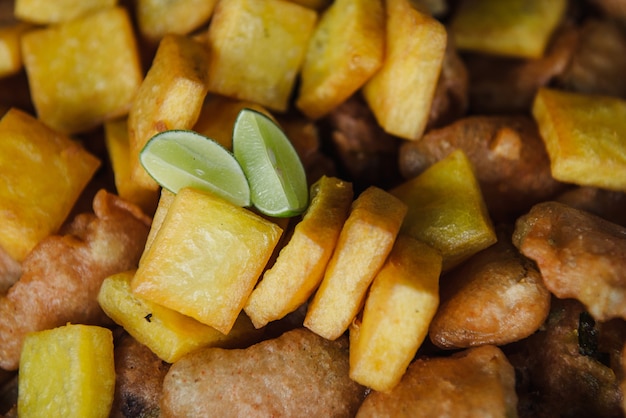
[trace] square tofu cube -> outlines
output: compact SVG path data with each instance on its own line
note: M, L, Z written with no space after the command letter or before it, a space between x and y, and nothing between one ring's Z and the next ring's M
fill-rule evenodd
M427 124L436 87L442 67L447 43L447 35L445 27L436 19L414 8L410 0L387 0L386 5L386 50L383 64L379 71L363 86L364 97L380 125L386 132L404 139L415 140L421 137Z
M144 256L130 287L138 296L189 316L226 334L230 331L270 257L282 233L282 228L244 208L236 206L213 195L185 187L176 195L154 240Z
M23 59L31 90L32 99L39 118L49 126L61 132L71 134L91 129L107 120L127 113L143 77L131 21L125 9L115 7L102 10L68 22L28 32L22 38Z
M208 21L212 14L218 0L180 0L174 1L152 0L138 0L135 2L138 28L143 37L152 42L158 42L167 34L171 34L186 35L203 25Z
M115 376L114 349L112 332L106 328L95 326L70 324L61 327L29 334L25 340L20 360L17 410L20 417L108 417L112 406L115 389Z
M336 0L323 14L309 43L301 75L302 82L296 105L311 119L322 117L343 102L362 86L379 68L383 61L385 41L385 15L382 0Z
M626 101L621 98L569 92L546 88L541 88L536 96L533 104L532 111L550 158L552 176L560 181L586 186L596 187L619 191L626 191Z
M0 121L0 246L14 258L20 262L40 240L57 231L68 215L82 191L100 165L99 160L70 138L51 129L33 117L17 109L10 109Z
M173 129L191 129L197 120L207 93L206 77L208 56L205 46L185 36L179 35L167 35L161 41L151 66L139 89L128 116L131 170L131 178L139 187L156 190L159 186L140 164L139 154L151 137L160 132Z
M296 4L281 0L230 0L218 2L208 32L208 41L211 57L209 69L209 91L231 97L255 102L276 111L285 111L298 73L304 58L308 43L318 17L315 11Z
M23 63L22 58L20 42L21 35L27 30L31 28L31 25L24 22L15 22L10 24L4 25L0 21L0 78L18 73L23 67Z
M64 22L74 19L100 9L114 7L118 0L56 0L52 1L48 0L15 0L15 5L14 9L16 17L23 21L41 24L48 24Z

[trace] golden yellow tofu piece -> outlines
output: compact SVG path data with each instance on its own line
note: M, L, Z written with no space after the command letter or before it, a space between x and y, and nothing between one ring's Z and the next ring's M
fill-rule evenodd
M173 129L191 129L198 119L207 90L206 82L208 54L204 46L188 37L177 35L167 35L161 40L151 67L140 87L129 114L128 120L131 166L131 178L139 187L156 190L159 186L145 170L139 160L139 154L151 137L160 132Z
M27 32L22 37L22 53L33 102L39 118L49 126L61 132L71 134L87 130L113 118L126 114L142 80L142 72L132 25L126 9L113 6L61 24Z
M142 36L149 41L154 42L160 41L165 35L170 34L186 35L197 29L208 22L218 0L138 0L135 4L138 29Z
M25 339L20 359L17 409L19 417L67 417L104 418L108 417L113 401L115 386L114 348L112 332L108 329L95 326L69 324L61 327L29 334Z
M152 244L144 255L141 263L131 283L131 288L138 296L182 313L212 327L225 334L229 332L253 289L282 233L282 228L242 207L236 206L213 195L185 187L175 197Z
M274 265L264 273L263 277L250 296L244 308L255 327L259 328L272 321L280 319L306 302L321 282L327 265L337 242L340 232L347 217L353 198L352 184L335 178L324 176L311 187L311 203L302 219L295 227L293 234L281 251Z
M138 341L146 346L160 358L169 363L173 363L189 352L204 347L231 347L251 341L260 336L260 331L257 331L245 314L240 314L230 332L226 335L207 325L203 324L192 318L146 300L132 293L130 282L136 271L127 271L109 277L104 280L98 295L98 301L104 312Z
M626 191L626 101L620 98L569 92L546 88L541 88L536 96L532 107L532 111L550 158L552 176L559 181L620 191Z
M4 26L0 21L0 78L18 73L23 67L23 63L21 51L21 46L20 42L22 34L32 27L31 25L25 22L15 22Z
M403 233L428 244L441 252L443 259L443 270L447 271L481 250L498 241L471 163L463 151L458 149L439 162L435 163L418 176L405 182L394 188L390 192L408 205L409 209L402 227Z
M513 57L528 58L538 58L542 56L553 32L565 14L567 4L567 0L474 0L461 2L453 15L449 28L457 46L460 50Z
M288 101L305 55L309 39L313 31L318 16L314 10L282 0L230 0L218 2L208 32L207 40L211 55L208 80L210 92L244 100L255 102L272 110L287 111Z
M105 122L104 126L105 136L105 143L113 171L115 184L118 195L126 200L139 206L146 214L150 215L154 214L159 198L159 191L158 190L144 188L131 180L130 149L127 121L126 117Z
M368 288L385 261L392 248L408 208L402 201L387 192L374 186L370 186L357 197L353 204L349 215L340 233L335 249L327 266L323 279L308 308L303 325L322 337L333 340L341 336L361 309Z
M399 235L387 260L373 281L365 303L361 320L355 320L350 326L350 377L359 383L377 391L387 392L398 384L428 333L429 325L439 305L439 277L441 272L442 258L438 251L423 243L407 236Z
M40 240L57 231L67 217L79 196L100 165L100 160L70 138L51 129L25 112L11 108L0 121L0 245L14 259L21 261Z
M410 0L386 0L386 50L382 68L363 86L363 93L380 126L388 133L405 139L414 140L420 138L427 124L437 83L442 67L447 41L446 29L441 23L429 15L414 8Z
M301 71L301 83L296 105L305 115L312 119L320 118L338 106L364 85L367 80L382 66L385 43L385 15L382 0L336 0L322 15L309 42L304 62Z
M232 141L233 127L236 119L240 111L245 108L253 109L274 119L270 112L262 106L250 101L238 100L219 95L209 94L204 101L200 114L193 128L193 130L214 140L227 149L232 150Z
M15 16L21 20L38 24L48 24L65 22L72 20L101 9L114 7L117 3L117 0L56 0L52 1L46 0L15 0L14 10Z

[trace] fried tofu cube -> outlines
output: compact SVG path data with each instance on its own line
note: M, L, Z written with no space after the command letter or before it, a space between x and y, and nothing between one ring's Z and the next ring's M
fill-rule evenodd
M302 219L295 227L293 234L281 251L274 265L264 273L263 278L250 296L244 308L254 325L259 328L271 321L277 320L294 311L308 300L320 283L329 260L337 242L340 232L347 217L353 198L352 184L335 178L324 176L311 187L311 203Z
M452 19L449 28L459 50L521 58L541 58L553 32L565 13L567 4L567 0L475 0L461 2Z
M98 295L98 302L106 314L138 341L146 346L162 360L169 363L173 363L189 352L204 347L229 347L249 341L260 334L243 313L239 316L230 332L226 335L212 328L178 312L143 299L132 293L130 282L136 271L127 271L109 277L104 280Z
M380 126L388 133L411 141L420 138L427 124L436 87L442 67L447 43L447 35L445 27L438 21L429 15L414 8L410 0L387 0L386 5L386 50L382 68L363 86L363 93Z
M210 18L214 10L217 0L177 0L173 1L155 0L138 0L135 4L136 9L138 29L142 36L149 41L154 42L159 42L165 35L170 34L186 35L205 24Z
M176 195L154 240L146 253L131 283L131 288L138 296L182 313L212 327L225 334L229 333L269 259L282 233L282 228L247 209L234 205L213 195L185 187Z
M143 188L131 179L130 154L130 147L128 133L127 118L121 118L105 122L104 126L105 134L105 143L110 161L113 169L114 179L115 184L118 195L126 200L139 206L146 214L151 215L155 212L159 198L159 190Z
M128 113L142 79L142 71L132 24L125 8L118 7L104 9L61 24L27 32L22 37L22 49L24 64L28 77L33 102L39 118L49 126L63 133L72 134L88 130L108 120Z
M15 22L7 25L2 25L0 22L0 78L18 73L23 67L23 63L20 43L21 35L27 30L31 28L30 24L23 22Z
M32 333L26 337L20 359L17 409L19 417L108 417L114 397L115 382L114 350L112 333L109 329L95 326L69 324L58 328Z
M207 67L208 55L204 46L188 37L177 35L167 35L161 40L151 67L141 85L129 113L128 120L131 166L131 178L141 188L157 190L159 186L145 170L139 160L139 154L151 137L160 132L173 129L191 129L197 120L207 93Z
M385 261L392 248L407 211L407 205L387 192L374 186L370 186L358 196L340 233L335 249L327 266L323 279L308 308L303 325L319 335L330 340L335 340L345 332L362 307L368 288Z
M323 14L310 40L301 72L301 83L296 105L305 115L312 119L318 119L337 107L361 87L382 66L385 43L385 15L382 0L336 0Z
M559 181L619 191L626 191L626 101L620 98L569 92L546 88L541 88L533 101L532 111L550 158L552 176Z
M412 238L399 235L387 260L374 279L366 300L361 320L355 320L350 327L350 377L363 385L378 391L387 392L398 384L428 333L429 325L439 305L439 277L441 272L442 258L438 251L427 245Z
M309 40L317 19L317 14L314 10L282 0L231 0L218 2L208 32L208 43L211 56L208 81L211 92L243 100L248 100L280 112L287 110L288 102L298 73L303 62Z
M67 217L79 196L100 165L100 160L70 138L51 129L25 112L11 108L0 121L0 245L14 260L21 261L40 240L57 231Z
M69 21L101 9L114 7L117 3L117 0L57 0L53 1L45 0L15 0L14 10L15 16L21 20L38 24L48 24L59 23Z
M402 233L428 244L441 252L443 259L443 271L447 271L481 250L498 241L471 163L463 151L459 149L431 166L418 176L405 182L389 191L409 206L409 210L402 226Z

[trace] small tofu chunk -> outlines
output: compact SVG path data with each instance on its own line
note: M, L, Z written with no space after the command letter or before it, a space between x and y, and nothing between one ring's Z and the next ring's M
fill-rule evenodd
M64 133L73 134L93 128L104 121L127 113L142 80L142 71L132 25L126 9L119 7L110 7L61 24L27 32L22 36L22 54L34 105L41 120L51 127Z
M385 261L392 248L407 211L407 205L387 192L374 186L370 186L354 201L349 215L340 233L336 247L326 269L323 279L309 306L303 325L321 336L333 340L342 335L347 329L362 307L368 288Z
M210 19L217 1L218 0L178 0L174 1L152 0L139 0L135 2L138 28L142 36L149 41L154 42L159 42L165 35L170 34L186 35L203 25Z
M75 19L98 10L112 7L117 4L117 0L57 0L53 1L45 0L15 0L14 11L16 17L24 21L44 25L64 22Z
M236 206L213 195L185 187L175 197L152 244L144 256L131 284L132 290L140 297L192 317L226 334L230 331L270 257L282 233L282 228L244 208Z
M29 334L25 340L19 368L18 415L24 417L83 417L104 418L108 417L113 401L115 386L115 374L113 336L109 329L95 326L69 324L61 327Z
M9 255L18 261L22 261L34 246L45 237L57 231L67 217L79 196L100 165L100 160L66 135L60 134L25 112L12 108L0 121L0 244Z
M317 19L317 14L314 10L282 0L231 0L218 2L208 32L208 41L211 57L208 76L209 91L243 100L252 101L276 111L286 111L296 78L304 59L308 43Z
M536 120L551 161L551 171L554 178L561 181L586 186L591 186L626 192L626 100L614 97L582 94L546 88L541 88L536 96L532 108L533 115Z
M23 67L20 39L22 34L27 30L31 28L31 25L25 22L17 22L17 21L4 25L0 20L0 78L18 73Z

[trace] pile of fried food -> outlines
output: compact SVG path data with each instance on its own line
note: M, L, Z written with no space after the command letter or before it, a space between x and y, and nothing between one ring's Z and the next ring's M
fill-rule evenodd
M563 417L623 417L626 411L626 67L626 0L88 0L0 0L0 416L152 417L260 416ZM190 187L175 194L161 188L142 167L137 156L153 134L172 129L196 131L231 149L233 121L243 107L271 115L291 140L307 172L311 201L304 215L274 219Z

